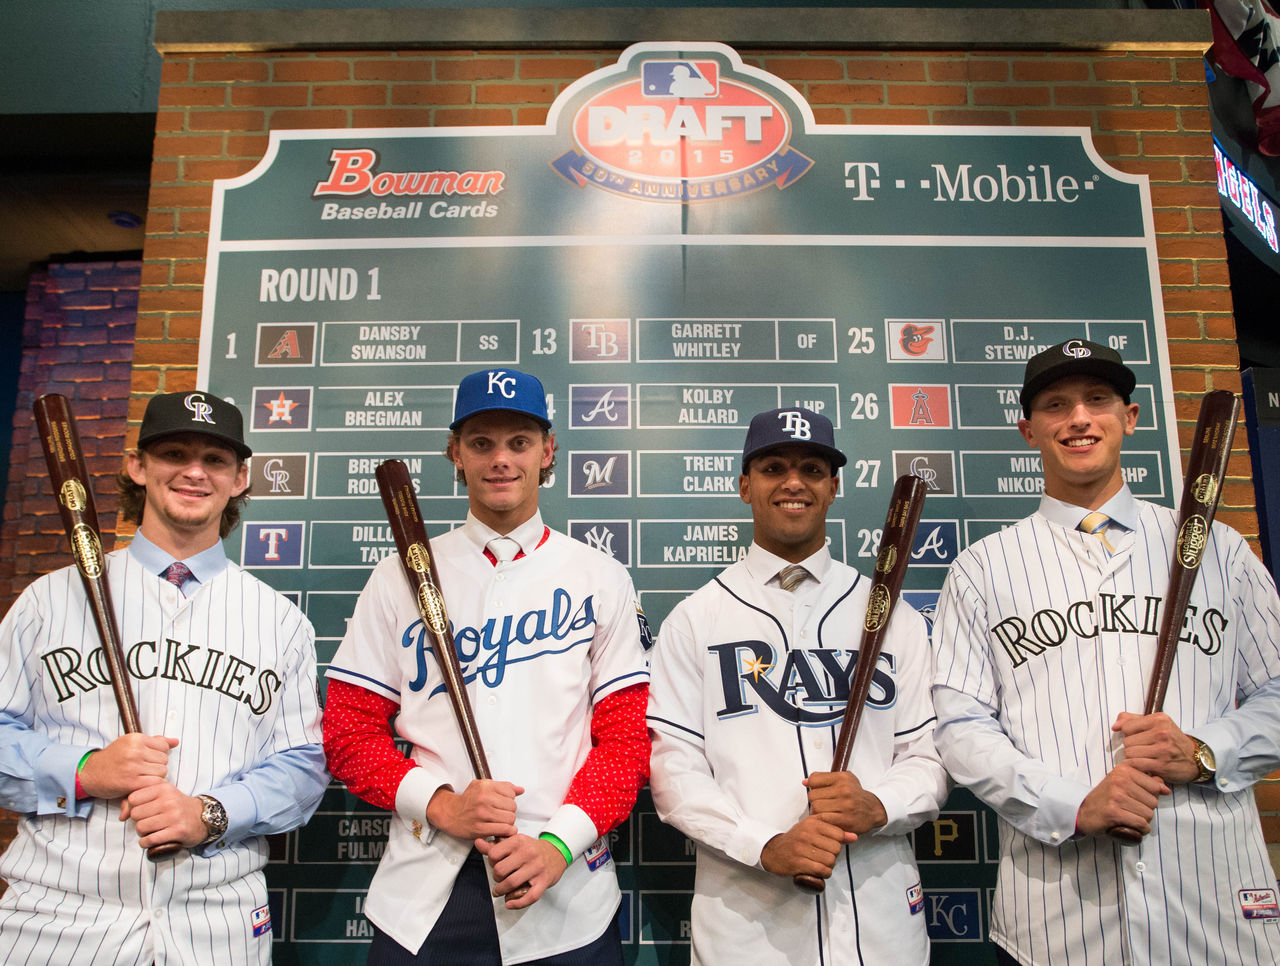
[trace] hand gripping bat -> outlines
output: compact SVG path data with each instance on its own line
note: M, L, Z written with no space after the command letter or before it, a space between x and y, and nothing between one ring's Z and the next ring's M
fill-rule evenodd
M115 699L126 734L142 732L136 704L128 680L124 651L120 640L106 577L104 556L90 478L84 459L75 422L67 399L58 393L38 397L33 404L33 412L63 524L84 589L103 652ZM182 846L175 842L153 846L146 851L152 861L180 852Z
M882 535L864 621L864 627L831 769L835 772L847 770L853 745L891 615L899 597L925 499L926 483L915 475L902 475L896 482ZM813 892L822 892L826 888L823 879L805 874L796 874L792 879L798 887Z
M445 607L436 561L432 553L410 474L406 464L400 460L389 460L381 463L374 473L398 553L440 668L446 692L451 704L475 778L491 781L491 772L479 735ZM507 899L518 899L528 891L528 886L523 886L508 894Z
M1185 615L1204 549L1207 544L1229 458L1239 411L1240 399L1227 390L1213 390L1202 397L1196 429L1192 441L1177 525L1177 534L1154 664L1143 713L1147 715L1162 711ZM1143 836L1135 830L1124 826L1113 826L1107 833L1124 844L1137 844Z

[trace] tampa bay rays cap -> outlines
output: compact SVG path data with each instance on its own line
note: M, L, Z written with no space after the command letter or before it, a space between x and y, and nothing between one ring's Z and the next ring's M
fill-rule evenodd
M541 382L534 376L509 368L480 370L463 378L459 384L455 400L454 417L449 430L456 432L465 420L476 414L493 411L512 411L532 417L544 430L550 429L551 423L548 417L545 391Z
M1096 377L1112 385L1127 403L1136 384L1136 376L1124 363L1118 352L1107 346L1081 339L1072 339L1046 349L1029 359L1025 368L1023 385L1019 399L1025 416L1029 418L1032 401L1039 392L1058 380L1073 377Z
M200 391L157 394L148 403L143 417L138 443L141 448L161 438L184 433L197 433L214 438L232 448L242 460L252 456L252 451L243 440L243 419L240 411L235 405L210 393Z
M750 423L742 455L742 472L746 473L750 461L765 451L779 446L798 444L813 448L831 461L833 471L847 464L847 457L835 446L833 426L827 417L803 407L790 407L755 414Z

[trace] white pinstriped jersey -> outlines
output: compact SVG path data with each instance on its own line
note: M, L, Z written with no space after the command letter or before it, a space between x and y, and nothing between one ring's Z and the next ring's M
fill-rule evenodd
M793 594L767 583L786 562L753 543L746 557L677 605L663 623L653 654L648 722L653 735L651 787L659 816L697 842L697 868L692 913L692 963L707 966L842 966L928 963L929 953L919 876L907 832L936 816L949 788L932 741L934 711L928 694L932 665L923 618L904 603L894 611L852 752L850 769L884 804L889 824L845 847L821 896L800 891L789 878L766 873L758 863L764 845L807 815L807 791L801 783L811 772L830 770L872 582L822 551L803 562L821 580L804 580Z
M72 806L61 812L22 814L14 842L0 860L0 874L10 885L0 901L0 959L9 966L57 963L129 964L268 963L272 944L262 867L267 859L267 842L261 834L152 863L138 845L134 824L118 820L120 801L93 801L83 816ZM180 739L169 758L168 780L189 795L233 784L278 753L321 742L313 630L297 607L233 564L186 599L166 581L145 569L125 550L107 555L108 579L143 730ZM123 733L79 575L70 566L37 580L21 596L0 625L0 711L64 746L103 747ZM297 779L312 797L286 827L300 823L313 810L326 781L323 772ZM259 816L259 822L282 821L279 816Z
M1237 532L1215 523L1197 578L1164 709L1182 730L1205 741L1216 754L1218 770L1214 785L1178 785L1158 805L1152 831L1137 847L1122 847L1106 837L1072 837L1080 800L1114 766L1121 743L1109 730L1120 711L1141 712L1150 676L1176 533L1175 511L1136 500L1136 531L1110 537L1116 552L1109 559L1099 541L1037 513L965 550L954 562L943 589L933 635L937 663L938 747L956 780L971 787L1000 814L1001 855L992 936L1024 964L1176 965L1280 963L1280 910L1276 910L1276 878L1268 859L1250 783L1280 765L1280 604L1270 577Z
M532 837L548 830L565 842L576 857L560 880L529 908L512 912L497 898L494 907L504 963L518 963L580 948L602 935L619 904L620 894L609 852L588 851L598 835L590 818L577 806L564 804L565 794L591 748L591 707L609 694L648 681L634 588L627 570L612 558L549 528L544 543L522 557L495 567L484 554L485 541L495 533L469 515L466 525L430 540L468 692L492 776L525 788L517 800L517 828ZM437 663L398 555L380 561L364 588L327 675L400 702L396 733L413 744L411 756L417 765L400 784L387 848L372 882L363 912L403 948L418 951L438 918L472 843L439 832L425 823L426 803L443 783L460 793L474 777ZM545 530L539 514L517 528L524 548L536 547Z

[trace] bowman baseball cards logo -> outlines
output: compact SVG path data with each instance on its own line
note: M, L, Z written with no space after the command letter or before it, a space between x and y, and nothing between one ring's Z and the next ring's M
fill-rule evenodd
M628 384L595 384L591 385L570 385L569 390L571 428L630 429L630 388Z
M780 102L744 78L725 76L717 59L691 59L659 55L619 69L608 69L602 74L624 77L590 95L571 118L570 129L576 146L550 163L561 176L579 188L589 186L639 200L679 203L727 198L773 186L782 190L806 173L814 161L790 147L792 121Z

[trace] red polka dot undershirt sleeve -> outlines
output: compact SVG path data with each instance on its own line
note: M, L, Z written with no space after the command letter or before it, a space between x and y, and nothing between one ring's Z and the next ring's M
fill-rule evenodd
M645 722L648 699L648 684L640 684L609 695L594 706L591 723L592 749L571 783L565 801L582 809L594 824L599 834L603 835L621 823L631 811L638 793L649 778L650 742Z
M368 690L339 680L328 681L323 721L323 743L330 771L356 796L380 808L394 810L396 793L402 779L415 765L396 747L390 719L400 710L397 702Z

